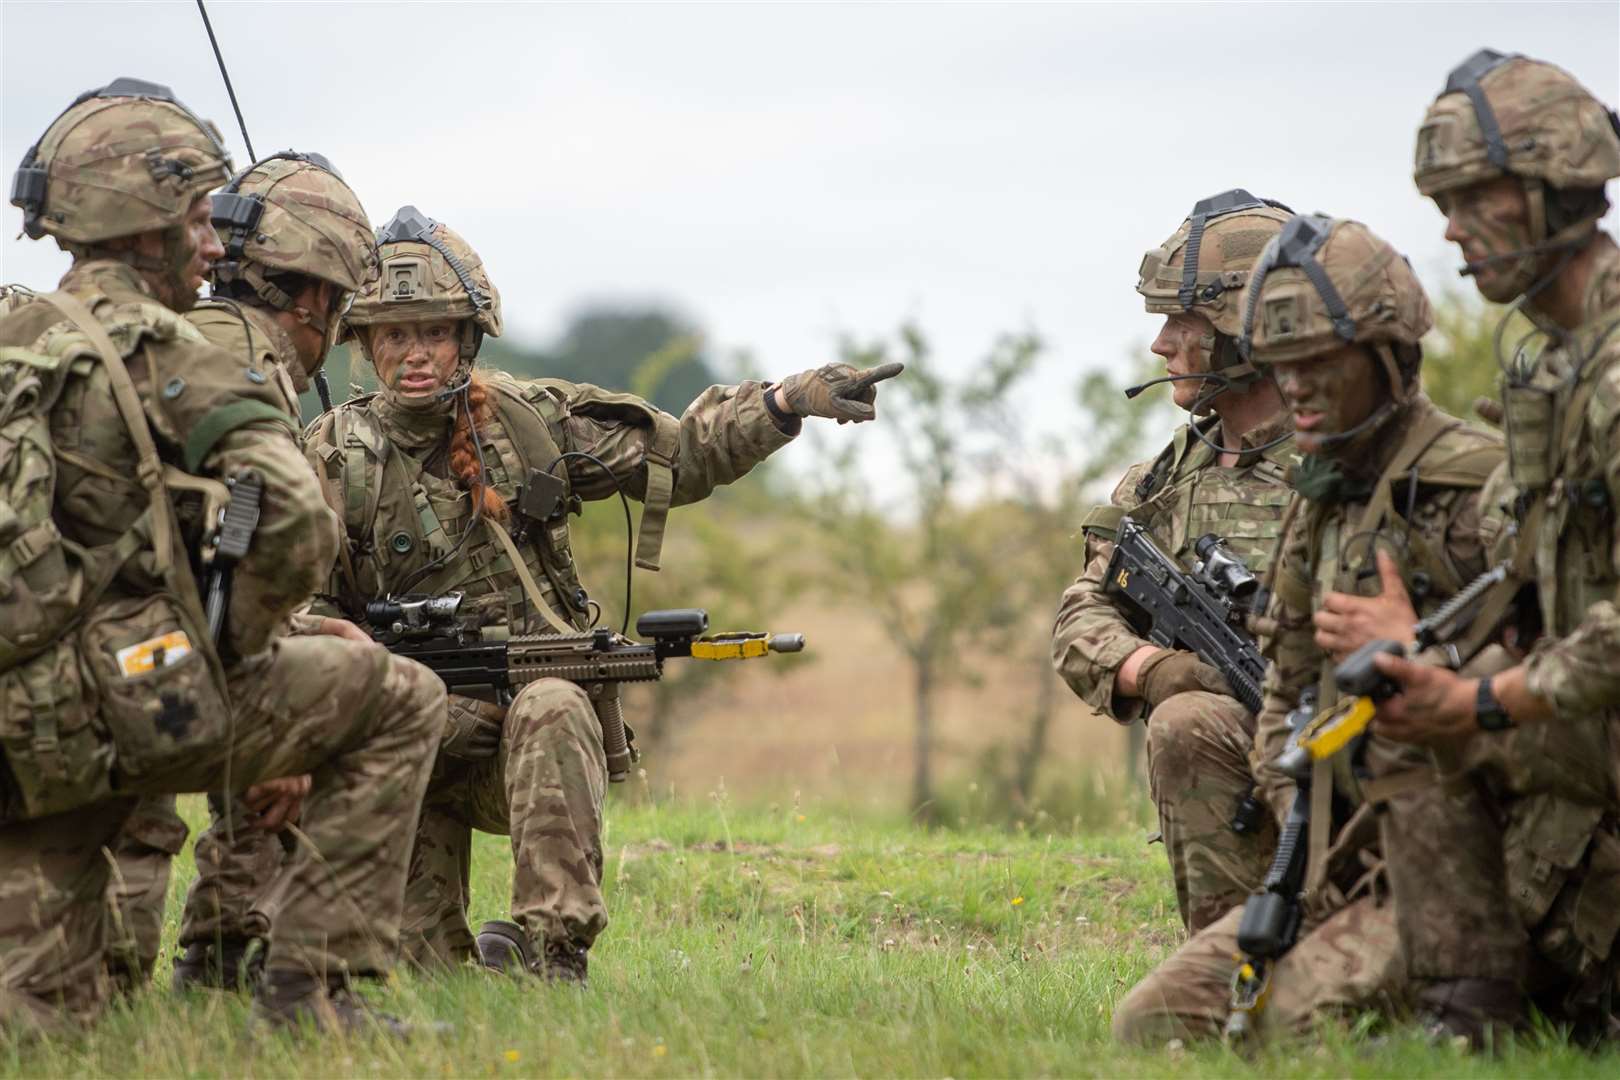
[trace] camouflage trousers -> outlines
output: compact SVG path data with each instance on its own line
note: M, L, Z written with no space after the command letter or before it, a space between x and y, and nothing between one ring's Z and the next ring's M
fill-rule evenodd
M178 939L179 947L219 939L267 939L272 918L265 896L294 842L293 833L271 834L255 828L249 811L239 799L229 799L230 820L220 812L225 803L216 792L208 797L212 824L197 840L193 854L197 875L188 893ZM173 796L143 798L112 850L114 864L108 897L111 933L108 949L108 969L121 989L130 990L149 981L157 962L172 860L183 846L188 830L175 809Z
M422 810L410 867L403 934L406 956L421 966L444 966L476 958L475 941L467 921L472 830L510 835L513 855L512 916L534 943L563 940L587 948L608 923L602 892L602 817L607 779L600 725L587 694L574 683L545 678L525 686L507 710L499 753L487 761L453 768L431 786Z
M270 833L255 827L251 813L240 799L222 800L218 795L210 795L211 826L198 838L194 852L197 876L186 897L179 937L180 946L230 939L267 939L275 913L266 887L275 878L297 842L294 832Z
M174 795L146 797L138 801L111 850L112 864L107 893L109 912L107 956L108 971L120 992L131 992L151 979L158 958L173 858L182 850L189 830L176 811Z
M1601 998L1613 983L1611 956L1620 920L1620 836L1616 835L1615 751L1620 745L1606 719L1546 722L1472 737L1462 748L1435 755L1441 777L1439 797L1419 795L1426 805L1416 814L1403 798L1393 800L1383 822L1383 840L1403 943L1415 979L1444 980L1470 977L1527 980L1549 1011Z
M0 1030L25 1031L71 1029L97 1016L111 995L104 956L108 945L108 890L116 846L141 798L220 786L228 770L234 786L309 771L315 780L304 810L306 840L271 885L271 901L278 912L266 967L330 975L384 973L397 954L408 847L445 714L443 685L421 666L392 658L380 647L327 637L286 638L231 671L229 688L235 714L231 744L199 746L195 758L171 772L144 777L126 798L109 799L46 817L0 824Z
M1368 1009L1392 1011L1405 1006L1407 979L1392 905L1367 894L1320 919L1307 918L1296 946L1274 964L1269 994L1255 1022L1255 1035L1262 1039L1306 1034L1319 1019L1349 1015ZM1238 956L1237 931L1243 910L1232 910L1192 937L1128 993L1116 1007L1111 1029L1118 1042L1157 1047L1173 1039L1219 1039L1228 1018L1231 983Z
M1147 727L1147 752L1150 787L1175 885L1180 915L1191 934L1217 921L1259 885L1275 849L1278 828L1271 814L1261 807L1254 816L1254 830L1240 834L1231 826L1240 802L1255 790L1248 757L1255 733L1255 717L1234 698L1199 691L1175 693L1152 710Z

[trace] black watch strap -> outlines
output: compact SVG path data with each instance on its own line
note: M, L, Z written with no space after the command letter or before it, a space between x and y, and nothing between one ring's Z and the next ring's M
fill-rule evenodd
M1479 679L1476 697L1476 722L1481 729L1487 731L1499 731L1513 726L1513 720L1493 692L1490 677Z
M803 418L795 413L781 411L775 400L775 383L768 383L763 386L762 390L765 407L776 427L785 434L792 436L798 434L802 427Z

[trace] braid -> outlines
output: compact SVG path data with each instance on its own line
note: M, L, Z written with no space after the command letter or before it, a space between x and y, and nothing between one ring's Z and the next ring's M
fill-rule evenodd
M479 458L468 423L468 411L479 431L494 418L494 408L488 387L475 371L471 376L466 393L467 409L457 408L449 448L450 469L474 500L475 506L481 504L484 516L503 523L510 519L510 510L498 493L487 485L480 473Z

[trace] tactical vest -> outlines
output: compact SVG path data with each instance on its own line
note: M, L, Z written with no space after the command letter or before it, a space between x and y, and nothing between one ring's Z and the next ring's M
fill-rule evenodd
M1380 478L1367 503L1342 508L1307 503L1305 526L1312 558L1310 583L1280 579L1275 586L1297 610L1314 610L1325 592L1334 591L1365 596L1377 595L1381 587L1374 554L1379 546L1394 555L1401 566L1412 605L1420 618L1429 615L1475 575L1473 569L1456 565L1444 542L1444 526L1427 538L1417 520L1439 513L1457 500L1481 489L1502 458L1499 443L1439 410L1432 410L1412 428ZM1318 711L1325 712L1340 696L1332 677L1333 663L1324 663L1318 686Z
M1300 457L1291 440L1263 452L1257 461L1233 467L1220 466L1213 452L1183 426L1149 469L1134 493L1142 499L1131 507L1099 506L1085 516L1081 528L1110 538L1124 515L1146 528L1165 551L1189 567L1195 559L1194 544L1202 535L1213 534L1226 540L1230 549L1258 574L1270 560L1281 534L1285 512L1294 492L1286 483L1287 471Z
M329 425L321 425L313 449L334 485L332 495L343 516L356 582L342 582L339 598L347 610L363 609L364 601L385 595L455 548L473 521L470 495L453 478L433 476L422 468L422 461L392 445L369 406L375 395L352 400L336 410ZM566 483L565 498L574 500L567 467L552 468L563 452L566 384L552 381L519 382L495 373L487 376L496 413L481 433L488 479L495 492L513 508L530 469L551 472ZM440 594L457 590L465 595L462 609L477 626L508 626L513 633L548 633L555 628L533 608L507 550L491 530L509 527L486 519L453 560L410 586L412 592ZM580 630L589 626L590 604L572 554L567 514L523 528L517 549L552 613Z
M1561 638L1574 630L1593 604L1614 598L1619 581L1611 558L1617 524L1605 473L1608 462L1598 459L1591 432L1608 430L1620 408L1611 370L1620 364L1620 314L1611 314L1578 332L1569 348L1550 350L1535 364L1521 364L1502 384L1510 476L1520 495L1517 508L1520 525L1525 525L1530 506L1542 504L1539 526L1520 542L1535 544L1536 581L1545 631Z

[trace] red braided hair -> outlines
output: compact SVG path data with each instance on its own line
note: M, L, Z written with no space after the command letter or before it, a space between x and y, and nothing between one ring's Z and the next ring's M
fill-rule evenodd
M469 410L479 432L494 418L495 411L488 387L476 372L472 372L466 394L467 409L456 407L449 449L449 463L452 474L458 478L462 487L469 491L476 507L481 504L483 515L503 524L511 519L509 507L494 489L486 484L480 470L479 459L468 420Z

